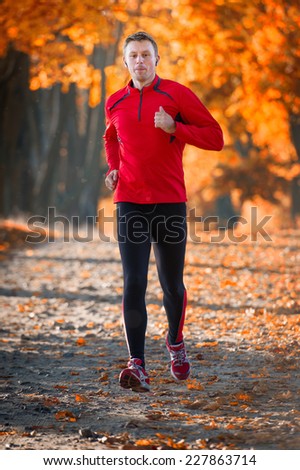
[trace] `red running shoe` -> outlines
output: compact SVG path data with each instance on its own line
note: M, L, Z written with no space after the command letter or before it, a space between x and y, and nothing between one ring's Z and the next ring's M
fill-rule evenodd
M130 389L136 392L148 392L150 389L150 382L148 374L142 366L142 360L138 358L131 358L128 363L128 367L123 370L120 374L119 378L120 386L126 389Z
M189 377L190 371L190 364L186 354L185 346L183 340L181 343L174 345L170 345L168 342L168 336L166 339L166 345L171 357L171 366L170 370L172 375L174 379L178 381L185 380Z

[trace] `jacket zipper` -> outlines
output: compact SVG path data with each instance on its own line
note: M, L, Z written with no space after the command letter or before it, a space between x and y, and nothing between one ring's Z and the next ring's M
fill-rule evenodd
M138 121L141 121L141 115L142 107L143 93L143 89L139 91L140 95L140 98L138 112Z

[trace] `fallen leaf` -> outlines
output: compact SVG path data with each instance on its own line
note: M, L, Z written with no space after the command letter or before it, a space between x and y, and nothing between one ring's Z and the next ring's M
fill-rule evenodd
M160 411L155 411L151 413L145 415L146 418L150 420L159 420L163 418L163 413Z
M43 401L43 403L44 405L49 407L52 406L56 405L60 403L60 400L56 397L46 397Z
M234 395L238 400L243 401L249 402L253 401L252 397L249 394L245 393L237 393Z
M205 411L214 411L220 408L220 404L216 402L211 402L213 403L210 403L204 406L203 409Z
M219 427L218 426L217 424L213 419L209 424L204 426L204 429L209 430L215 429Z
M204 357L202 353L198 353L195 355L195 359L200 360L198 361L202 361L204 358Z
M109 376L107 372L103 373L102 373L99 378L99 381L103 382L107 382L109 380Z
M185 404L185 407L189 409L203 409L203 408L207 403L207 401L205 400L196 400L196 401Z
M82 279L87 279L91 277L91 272L86 270L82 271L81 271L80 275Z
M79 346L85 346L86 344L86 340L83 338L81 337L76 340L76 344Z
M75 398L76 402L88 402L89 400L88 398L83 395L77 394L76 393Z
M154 445L154 441L151 439L147 439L143 438L145 439L140 439L135 442L136 445L139 446L150 446Z
M204 390L204 388L196 379L192 379L187 382L187 388L190 390Z
M221 288L223 288L227 286L236 286L237 284L238 283L229 279L226 279L222 281L221 284Z
M207 379L207 383L208 385L212 385L214 383L219 381L219 379L217 375L213 375L215 376L212 376Z
M168 417L175 418L179 418L179 419L188 417L189 415L187 413L176 411L172 411L168 412Z
M76 422L78 418L70 411L68 410L63 410L65 411L60 411L55 414L55 419L59 421L63 421Z

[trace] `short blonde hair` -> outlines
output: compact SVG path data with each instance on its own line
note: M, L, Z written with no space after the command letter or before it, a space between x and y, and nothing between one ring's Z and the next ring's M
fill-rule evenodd
M123 52L125 56L125 51L128 44L133 41L142 41L146 40L150 41L154 49L155 55L156 56L158 56L158 47L156 42L153 37L149 34L143 31L140 31L128 36L125 40L123 48Z

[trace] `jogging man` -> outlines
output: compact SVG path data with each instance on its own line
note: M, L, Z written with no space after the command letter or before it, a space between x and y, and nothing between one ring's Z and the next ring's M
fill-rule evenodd
M171 364L171 374L175 380L186 380L190 373L190 366L185 347L183 335L187 297L183 277L186 242L186 196L182 160L185 144L190 144L203 149L219 151L223 148L223 136L220 126L194 93L186 87L174 81L160 78L156 73L156 67L160 59L156 42L150 35L144 32L138 32L125 38L123 62L128 69L131 79L127 86L107 98L106 109L107 128L104 135L107 161L109 168L105 181L107 187L114 191L114 201L117 205L118 239L124 277L123 310L124 329L130 358L127 366L121 373L119 378L121 387L141 392L150 390L150 380L145 368L145 338L147 323L147 313L145 299L150 251L153 245L159 280L163 291L163 302L168 322L168 333L166 337L166 346L170 354Z

